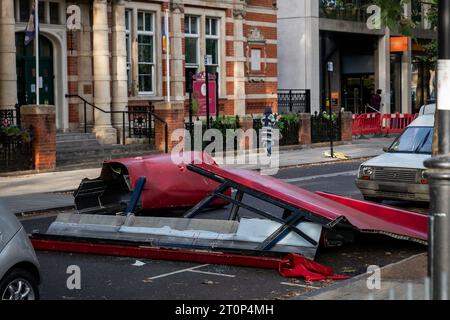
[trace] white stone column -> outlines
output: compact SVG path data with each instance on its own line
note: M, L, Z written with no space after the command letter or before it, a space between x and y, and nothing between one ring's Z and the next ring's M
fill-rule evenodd
M408 51L403 52L401 63L401 84L402 110L401 108L402 113L411 113L412 109L411 86L412 72L411 68L412 58L412 42L410 37L408 40ZM412 8L410 3L404 5L404 12L405 16L411 17L411 8Z
M238 8L233 11L234 19L234 53L235 57L234 66L234 114L241 116L246 114L246 110L245 75L245 63L246 59L244 49L245 38L244 37L244 27L243 20L245 17L245 12L243 8Z
M172 21L170 33L170 55L171 65L170 69L171 87L171 100L178 101L184 101L185 98L184 85L185 78L183 76L184 72L183 68L184 64L182 45L182 41L184 37L182 30L182 19L184 16L184 6L180 0L171 4L172 12L171 19ZM161 13L164 17L164 12Z
M93 68L94 90L94 104L98 107L106 111L110 111L111 97L110 83L111 79L110 72L110 56L108 32L109 34L107 4L107 0L94 0L93 5ZM117 136L116 131L111 125L111 115L95 109L94 115L95 121L94 132L99 139L104 143L109 144L117 143Z
M380 111L384 114L386 113L390 113L390 73L390 31L386 28L385 35L381 36L378 41L378 46L376 54L376 86L375 90L380 89L382 90L382 107Z
M412 109L411 87L412 74L411 65L412 61L411 42L411 38L408 41L408 51L403 52L401 63L401 85L402 107L402 113L411 113Z
M127 109L128 99L128 91L126 57L126 40L125 17L125 5L124 0L116 0L113 2L112 31L112 108L113 111L123 111ZM113 125L118 131L122 132L123 123L122 114L113 114L112 121L113 121Z
M89 11L91 6L87 4L80 4L81 12L86 14L81 14L81 20L82 30L77 31L78 37L78 90L79 94L89 101L93 101L93 91L92 86L93 82L92 73L92 26ZM80 102L79 105L79 123L82 128L84 125L84 103ZM92 110L88 106L86 117L86 121L89 127L93 126L94 122Z
M283 0L285 1L278 1L278 85L279 89L311 89L311 112L320 111L320 43L319 20L319 1L315 0Z
M15 30L14 5L14 0L1 0L0 3L0 109L5 108L10 108L17 103L17 87L16 64Z

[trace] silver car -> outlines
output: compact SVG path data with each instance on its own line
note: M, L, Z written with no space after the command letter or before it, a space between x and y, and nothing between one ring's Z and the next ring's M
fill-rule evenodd
M39 263L31 243L23 227L16 217L0 203L0 300L32 300L39 299L39 286L41 279L39 268Z

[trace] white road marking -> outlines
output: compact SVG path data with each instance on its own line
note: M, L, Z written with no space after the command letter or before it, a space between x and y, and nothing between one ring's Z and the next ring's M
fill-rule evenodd
M285 179L281 179L284 181L290 183L306 181L324 178L328 178L342 176L356 176L358 172L357 170L354 170L350 171L340 172L327 174L310 176L297 178Z
M198 270L188 270L188 272L197 273L205 274L210 275L218 276L227 277L233 278L237 276L233 275L225 274L211 272Z
M282 282L279 284L290 286L301 287L311 289L320 289L322 288L318 287L306 285L299 284L286 282Z
M168 273L163 274L149 278L148 279L148 280L152 280L165 277L172 275L181 273L197 269L203 267L209 266L209 264L203 264L205 265L201 265L189 268L183 269L176 271Z

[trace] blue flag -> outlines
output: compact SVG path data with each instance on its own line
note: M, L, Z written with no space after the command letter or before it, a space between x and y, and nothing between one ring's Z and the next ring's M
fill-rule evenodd
M25 30L25 39L24 43L26 47L30 42L34 40L35 36L36 24L35 5L33 3L32 7L31 12L28 23Z

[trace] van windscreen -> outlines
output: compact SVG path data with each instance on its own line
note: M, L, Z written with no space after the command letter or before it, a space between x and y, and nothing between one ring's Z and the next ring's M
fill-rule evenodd
M399 138L396 139L389 149L389 152L414 153L431 154L432 150L433 127L408 127L402 134Z

